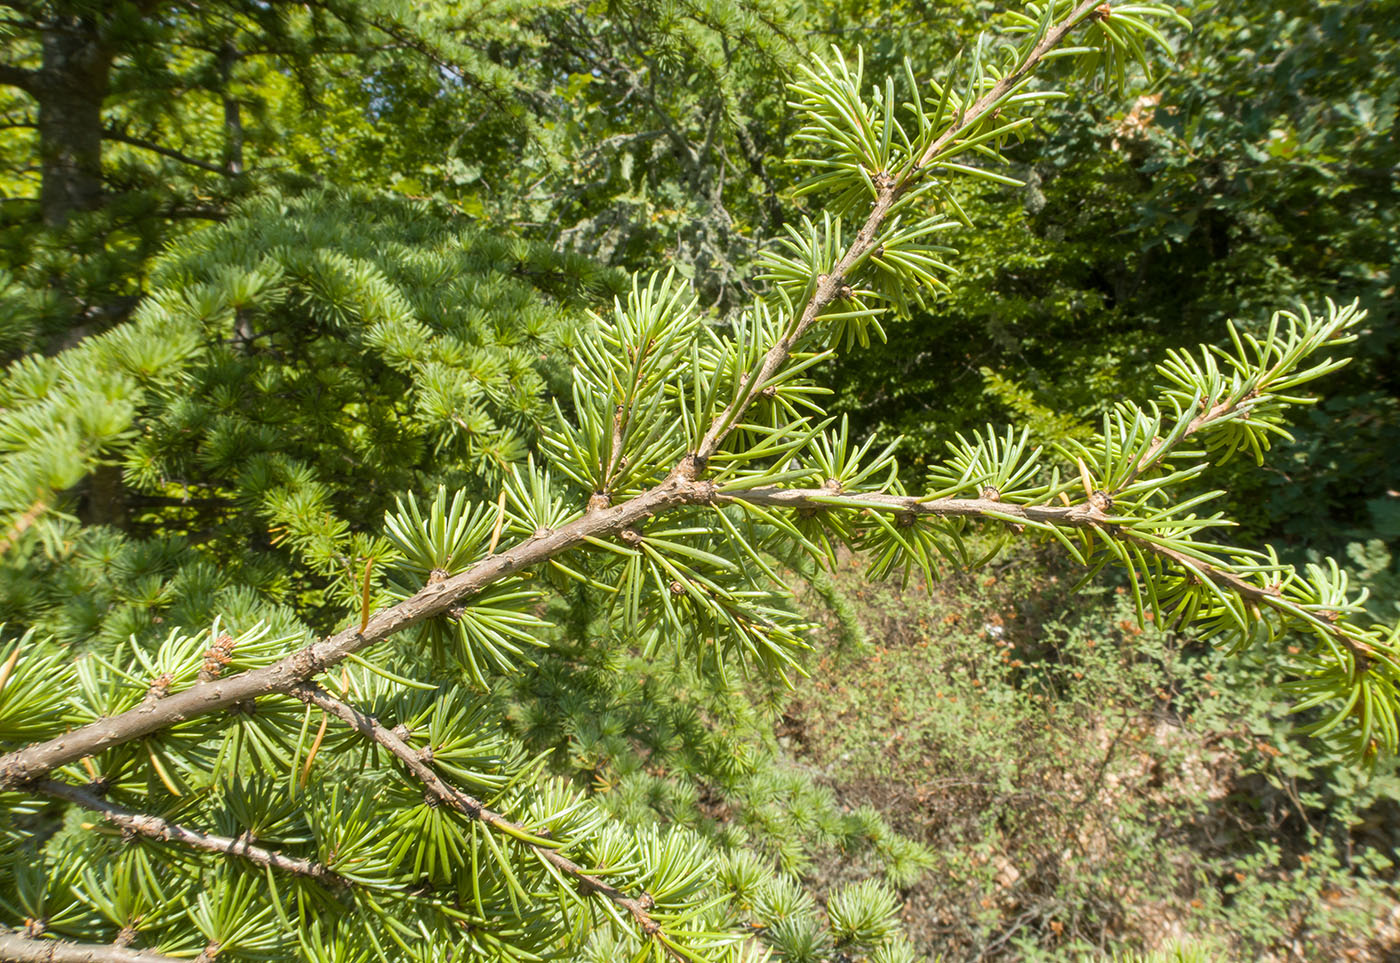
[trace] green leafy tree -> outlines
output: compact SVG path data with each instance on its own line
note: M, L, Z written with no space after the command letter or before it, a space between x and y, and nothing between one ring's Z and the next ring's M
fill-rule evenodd
M363 530L363 520L381 518L399 492L450 483L483 498L538 439L537 426L549 411L545 396L565 390L567 353L575 341L574 310L616 289L620 279L577 257L560 256L535 244L489 237L438 205L356 193L325 192L247 201L216 229L188 236L153 267L154 294L129 322L51 358L31 357L15 365L5 383L3 502L6 545L24 562L8 567L3 617L77 640L95 636L117 641L208 605L211 593L236 592L289 606L315 625L324 607L331 621L359 598L364 566L388 551L386 543ZM21 538L40 521L43 538ZM78 490L76 507L63 493Z
M308 140L339 155L334 163L382 173L387 162L416 167L422 159L388 151L375 133L373 103L386 110L410 100L439 106L415 112L405 144L440 145L443 116L471 98L492 105L485 142L504 152L529 126L526 109L514 95L511 74L451 30L461 14L450 4L241 2L187 3L182 0L19 0L1 5L6 48L0 67L5 138L0 143L0 175L6 184L5 266L18 277L23 309L0 326L0 349L9 352L33 342L68 344L126 317L145 290L148 258L189 224L221 220L230 203L296 164L313 177L330 166L318 150L314 166L305 164ZM336 96L323 105L317 92L351 68L361 83L336 85ZM488 19L475 36L488 43L496 32ZM491 12L507 22L514 7L495 3Z
M397 202L359 226L332 197L254 202L222 230L187 238L132 321L50 358L22 359L7 376L11 474L65 453L69 476L35 469L41 493L64 491L103 453L122 451L123 482L179 499L187 483L215 504L160 513L152 523L190 544L121 546L68 528L41 505L16 516L6 543L21 577L99 573L140 619L167 590L185 605L73 648L30 622L0 649L0 913L0 957L17 960L368 959L824 960L912 961L891 893L873 881L831 895L822 914L789 874L689 830L612 821L578 786L554 779L502 729L489 693L548 639L549 598L584 607L601 639L652 660L671 658L700 677L783 681L801 670L805 641L778 567L799 556L829 563L840 545L864 556L875 577L934 577L939 567L977 565L965 538L972 527L1057 543L1091 575L1112 564L1126 571L1139 614L1193 625L1227 647L1277 653L1315 727L1362 758L1395 751L1399 630L1373 623L1335 564L1298 569L1211 537L1229 522L1183 485L1210 472L1215 456L1259 455L1302 386L1343 364L1326 353L1354 339L1363 314L1352 306L1278 314L1258 336L1231 326L1228 347L1167 354L1153 400L1118 403L1096 430L1047 453L1014 428L958 436L912 492L893 457L824 412L814 371L948 286L947 243L967 218L950 186L963 176L1002 182L1001 154L1060 93L1037 80L1059 66L1121 84L1176 15L1163 5L1031 3L938 79L919 81L913 65L868 88L860 65L836 55L806 65L791 86L809 176L797 188L816 208L761 257L763 292L718 324L675 272L641 278L584 326L562 323L581 265L456 228ZM282 579L256 579L266 519L283 535ZM553 348L569 350L570 384L541 412ZM404 488L378 537L340 521L380 505ZM160 566L188 546L206 564L167 578ZM426 455L433 445L470 462L457 475ZM530 283L484 281L504 269ZM68 597L60 584L40 613ZM464 376L474 363L497 379Z
M732 305L749 276L759 237L774 233L784 214L765 162L784 134L783 83L802 52L787 5L618 3L602 10L579 3L283 3L18 3L5 6L8 47L0 69L0 178L8 198L3 214L6 315L0 326L0 350L12 355L32 342L68 344L124 318L149 287L149 262L169 239L201 223L223 219L234 202L269 186L283 190L322 186L391 188L411 196L435 196L477 216L613 264L637 267L670 257L696 277L706 301Z

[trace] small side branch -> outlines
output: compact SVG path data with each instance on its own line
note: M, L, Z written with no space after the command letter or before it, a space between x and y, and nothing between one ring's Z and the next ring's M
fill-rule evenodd
M35 71L20 68L7 64L0 64L0 84L17 88L33 95L38 84L38 79Z
M47 779L36 784L34 788L42 793L68 801L102 815L105 821L120 828L155 840L175 842L193 849L234 856L286 873L303 876L347 887L350 882L319 863L303 858L290 856L255 845L251 839L225 837L196 831L156 816L135 812L107 801L87 789L57 780Z
M528 842L530 830L489 809L479 800L443 781L415 750L373 716L337 698L312 682L296 687L293 694L335 716L363 735L384 747L404 764L436 798L472 819L477 820L530 848L536 856L573 881L580 894L596 893L608 899L631 915L645 935L658 937L674 959L683 961L687 958L672 948L661 932L661 925L652 917L643 900L631 897L552 848Z
M56 940L30 939L8 932L0 932L0 963L188 963L166 955L109 944L83 944Z
M120 131L109 129L103 132L104 139L118 142L154 153L206 171L224 176L233 176L229 169L221 165L193 157L178 150L126 134Z
M783 366L797 343L816 322L822 311L838 298L849 277L866 254L876 246L878 236L900 197L914 186L925 168L949 145L976 126L1013 87L1022 80L1095 8L1100 0L1080 0L1073 10L1050 30L1013 71L1009 72L959 117L958 121L937 138L920 157L917 164L878 190L870 213L847 250L830 272L819 277L815 288L796 322L766 354L758 367L745 375L737 398L717 415L697 448L694 458L700 469L719 450L719 446L740 421L744 412L767 383Z
M1271 609L1287 617L1300 618L1300 610L1278 592L1259 585L1223 567L1136 535L1122 519L1116 519L1092 504L1059 505L1023 505L973 498L921 499L917 497L857 492L843 494L824 489L762 488L715 496L718 502L742 502L772 508L818 510L869 510L892 514L946 518L971 517L1093 531L1100 536L1132 544L1145 554L1155 556L1182 573L1200 576L1258 606ZM1344 627L1303 615L1310 624L1331 636L1365 664L1380 656L1375 647L1349 633Z
M772 487L745 490L714 496L718 502L743 502L760 506L785 509L848 510L866 508L892 514L910 514L945 518L972 517L1054 524L1064 527L1088 527L1109 517L1091 505L1060 506L1056 505L1023 505L985 499L961 498L922 499L916 496L858 492L840 493L825 489L790 489Z

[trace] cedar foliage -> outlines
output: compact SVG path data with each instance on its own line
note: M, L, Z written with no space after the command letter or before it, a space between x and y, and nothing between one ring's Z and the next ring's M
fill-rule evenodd
M784 681L801 670L805 642L779 567L803 555L829 564L840 546L867 556L874 576L933 579L941 565L977 566L965 538L972 527L1057 543L1092 576L1110 564L1127 572L1139 614L1189 623L1227 648L1275 651L1293 676L1299 706L1362 759L1396 751L1397 629L1371 623L1335 563L1297 569L1213 538L1229 521L1181 488L1233 454L1260 459L1302 386L1345 363L1329 353L1355 338L1356 306L1277 313L1261 337L1229 327L1227 347L1167 354L1154 400L1116 405L1096 432L1047 453L1013 428L958 435L917 486L900 476L893 449L860 442L824 412L814 375L836 350L860 346L949 284L946 242L969 220L948 184L961 176L1006 183L999 156L1060 93L1037 82L1053 60L1119 87L1175 15L1162 4L1030 3L933 81L907 62L901 74L868 86L860 64L836 53L801 69L790 90L803 126L795 137L814 210L761 256L763 290L721 322L706 316L692 286L673 272L636 279L583 323L571 311L615 282L581 261L484 235L429 205L329 193L252 200L223 227L184 238L153 268L154 289L128 321L56 355L18 360L5 379L7 605L23 629L0 648L1 909L15 930L0 935L6 959L619 959L912 961L892 893L873 881L833 893L822 915L791 876L683 827L656 828L615 819L504 733L489 694L549 639L547 599L574 600L590 614L576 625L700 678ZM349 522L385 510L382 536Z
M885 343L838 358L832 376L834 412L848 412L857 428L905 435L901 456L919 464L939 458L948 433L1008 419L1031 426L1042 442L1083 435L1115 400L1151 390L1155 362L1172 346L1213 342L1229 317L1258 335L1278 304L1358 299L1369 315L1351 367L1322 386L1323 402L1294 411L1270 472L1229 465L1214 486L1228 489L1226 508L1249 544L1272 539L1299 561L1307 548L1336 553L1351 539L1395 539L1397 465L1395 272L1391 263L1400 228L1393 171L1400 162L1396 124L1400 82L1388 66L1400 56L1400 7L1392 2L1318 5L1286 2L1193 3L1193 30L1174 38L1174 51L1149 51L1159 78L1132 98L1088 90L1042 115L1044 133L1008 150L1009 172L1026 183L1022 190L965 182L959 197L980 230L961 241L954 261L961 282ZM942 19L879 33L859 33L873 70L894 70L911 44L926 44L947 30Z

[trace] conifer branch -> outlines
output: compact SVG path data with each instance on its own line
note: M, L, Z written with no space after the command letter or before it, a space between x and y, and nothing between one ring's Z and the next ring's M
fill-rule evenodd
M1114 489L1120 491L1129 487L1140 477L1169 458L1181 442L1212 425L1236 418L1248 420L1253 409L1265 400L1276 382L1291 372L1298 359L1289 357L1289 352L1282 352L1275 363L1251 379L1246 386L1232 392L1224 398L1200 397L1199 402L1202 410L1191 419L1183 430L1166 438L1157 438L1138 458L1134 467ZM1329 323L1320 327L1298 344L1314 346L1347 339L1346 330L1355 320L1354 315L1344 311L1334 313ZM1239 338L1231 324L1231 334L1239 345ZM1323 369L1330 366L1324 362Z
M1132 543L1146 553L1155 555L1190 577L1201 576L1259 606L1270 608L1293 618L1304 618L1315 628L1325 632L1350 650L1363 670L1373 660L1384 657L1371 644L1350 634L1344 627L1302 612L1276 589L1255 584L1221 566L1134 534L1122 524L1126 520L1109 514L1092 502L1068 506L1012 504L988 499L956 498L923 499L913 496L861 492L841 493L825 489L796 489L766 488L716 495L716 502L740 502L764 507L818 511L845 510L870 510L905 517L980 518L1014 524L1018 522L1034 525L1094 531L1103 537Z
M7 64L0 64L0 85L15 87L32 95L38 86L38 76L35 71L17 67Z
M232 172L222 165L196 158L175 149L147 140L129 135L119 130L108 129L103 132L103 138L121 143L154 153L208 172L219 174L223 176L234 176Z
M981 498L954 498L922 499L916 496L860 492L841 493L826 489L791 489L772 487L751 489L715 495L716 502L739 502L772 508L819 510L854 510L869 509L897 515L923 515L946 518L974 517L1053 524L1069 527L1088 527L1108 520L1109 516L1090 504L1068 506L1050 505L1022 505Z
M1145 473L1156 468L1171 455L1173 450L1179 442L1193 435L1211 423L1242 410L1247 412L1249 399L1228 399L1204 410L1191 420L1177 439L1157 439L1151 446L1138 460L1137 464L1116 487L1117 492L1125 489Z
M1100 9L1108 9L1110 5L1099 0L1082 0L1066 18L1048 30L1043 38L1028 53L1015 69L1011 70L960 116L958 122L933 141L920 157L915 171L928 165L954 140L973 126L1003 97L1031 72L1037 64L1089 15ZM901 193L911 185L914 171L909 176L901 180L895 188L896 193Z
M198 685L111 717L100 719L56 738L0 756L0 789L17 787L46 775L57 767L185 721L272 694L289 694L303 683L350 656L402 630L441 614L499 581L594 540L614 536L670 509L713 501L715 486L695 480L755 397L784 364L796 344L846 286L845 274L875 246L877 234L901 194L913 184L917 167L881 187L868 219L832 273L821 278L796 323L766 352L760 365L743 378L738 395L715 419L695 452L683 457L660 484L617 506L595 510L558 529L532 537L500 554L492 554L462 572L426 586L407 599L374 615L362 632L353 627L289 655L273 665ZM1051 29L1003 82L1022 79L1096 5L1085 0L1063 21ZM994 101L983 98L961 116L944 136L955 137L978 121ZM990 93L1003 90L1000 82Z
M688 958L669 944L659 922L651 915L643 899L633 898L562 854L557 849L529 841L536 834L490 809L478 799L446 783L421 756L392 730L382 725L376 717L337 698L314 683L304 683L292 690L295 696L335 716L366 737L383 746L404 764L436 798L468 817L496 830L531 849L537 857L572 880L581 895L599 894L629 913L646 937L656 937L675 960L683 961Z
M1386 658L1375 646L1352 635L1341 625L1302 611L1286 599L1277 588L1259 586L1221 567L1127 532L1119 531L1114 536L1170 562L1190 577L1202 576L1218 586L1236 594L1257 606L1266 607L1293 618L1303 618L1316 629L1325 633L1349 650L1355 661L1358 675L1366 672L1374 661Z
M45 779L34 785L36 790L78 805L102 815L105 821L120 828L155 840L175 842L193 849L234 856L280 871L342 886L350 886L350 881L332 871L322 864L303 858L291 856L255 845L250 838L232 838L196 831L156 816L135 812L107 801L87 789L57 780Z
M871 172L884 175L884 185L878 188L872 209L851 244L832 270L819 278L795 325L768 351L758 369L746 376L741 384L738 397L715 418L693 457L695 470L700 470L740 420L744 412L786 361L794 346L816 322L823 310L850 289L850 275L875 247L882 227L899 200L919 179L924 168L948 145L975 125L1100 3L1095 0L1082 0L1064 20L1050 29L1017 65L960 116L957 121L933 142L914 165L897 177L890 178L886 172Z
M113 944L84 944L57 940L29 939L11 932L0 932L0 963L183 963L178 958Z
M713 484L693 481L678 469L654 488L617 506L592 513L539 537L532 537L500 553L490 555L460 573L426 586L409 598L373 615L363 634L354 626L291 654L272 665L205 682L80 727L62 735L0 756L0 789L16 788L43 777L58 767L186 721L270 695L290 694L301 684L349 657L403 630L449 611L453 606L504 579L596 539L610 537L678 506L709 502L713 497Z

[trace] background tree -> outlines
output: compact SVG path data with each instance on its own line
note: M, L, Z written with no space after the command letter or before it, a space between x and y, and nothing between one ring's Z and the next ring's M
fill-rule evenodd
M145 287L145 261L186 220L220 219L228 203L297 159L297 138L286 143L284 125L305 130L328 82L353 68L360 83L338 86L333 119L346 119L343 100L366 107L385 89L408 84L417 92L466 93L495 105L488 122L519 129L525 113L512 94L509 74L470 45L457 42L449 30L450 5L418 9L404 4L194 3L130 0L115 3L53 2L5 4L6 55L0 80L8 89L6 129L31 135L9 137L4 158L11 203L6 210L8 263L44 294L38 310L10 321L2 338L10 350L36 339L75 338L125 317ZM371 122L363 114L340 141L353 147ZM442 118L429 109L420 124L429 129ZM510 7L498 5L494 13L508 15Z

